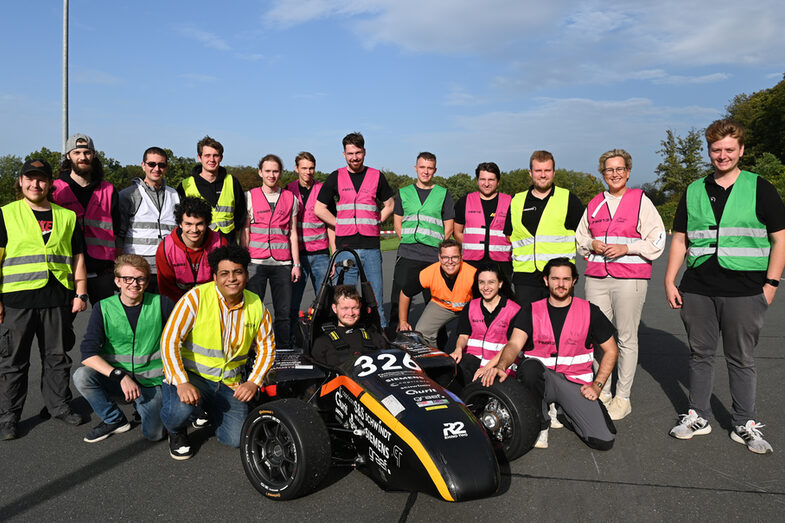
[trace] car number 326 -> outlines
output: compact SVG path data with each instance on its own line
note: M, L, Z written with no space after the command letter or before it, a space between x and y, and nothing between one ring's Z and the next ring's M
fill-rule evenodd
M360 356L355 362L355 367L361 367L356 377L364 377L375 373L379 371L389 371L402 370L406 368L417 371L421 370L420 366L415 362L409 354L404 354L402 358L395 354L387 353L381 353L374 356L364 355Z

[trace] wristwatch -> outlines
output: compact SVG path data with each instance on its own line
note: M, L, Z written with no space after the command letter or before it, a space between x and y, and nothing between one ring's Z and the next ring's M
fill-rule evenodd
M596 381L595 380L594 385L596 385L601 391L604 385L604 382L600 381Z
M773 279L768 279L768 277L765 281L765 284L768 284L774 287L776 287L779 285L780 281L781 280Z
M115 369L110 373L109 378L118 383L126 376L126 374L123 370L119 369Z
M77 294L76 297L86 303L87 302L89 297L88 294Z

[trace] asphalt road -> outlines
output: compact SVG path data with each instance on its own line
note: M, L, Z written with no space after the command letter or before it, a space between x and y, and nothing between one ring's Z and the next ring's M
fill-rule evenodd
M390 521L535 520L622 521L729 520L778 521L785 506L785 423L779 390L785 379L785 362L781 353L785 332L785 297L779 296L770 309L757 351L759 420L767 425L763 434L776 450L772 455L756 456L728 438L730 398L723 359L718 359L715 383L713 433L682 442L667 436L679 413L686 411L687 345L678 312L668 309L662 287L665 259L657 261L640 329L640 359L632 396L633 414L617 423L618 435L614 448L608 452L592 451L567 429L551 430L548 450L534 449L503 470L504 485L497 497L465 503L446 503L427 495L384 491L358 471L334 471L326 485L309 497L289 502L277 502L261 497L246 480L237 450L225 447L200 430L191 435L198 452L193 459L181 462L170 459L166 442L148 443L141 437L139 428L95 444L83 443L82 438L98 420L94 414L89 424L74 428L55 420L43 421L37 415L42 406L39 388L40 360L34 355L30 373L30 392L20 427L22 438L0 444L0 520L156 520L169 521L196 519L220 521L251 519ZM389 295L395 252L384 253L385 298ZM85 413L90 408L75 392L74 408ZM83 312L76 322L78 334L83 332L89 315ZM78 359L78 348L71 355Z

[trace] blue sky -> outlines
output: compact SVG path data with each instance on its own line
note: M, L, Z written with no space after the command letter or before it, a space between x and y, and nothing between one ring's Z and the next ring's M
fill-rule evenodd
M300 149L315 153L318 170L329 171L343 165L340 140L347 132L360 131L366 136L367 165L412 175L416 154L424 149L436 153L440 176L472 171L480 161L496 161L503 170L526 168L531 151L546 148L554 153L558 167L596 173L596 160L603 151L621 146L633 155L632 184L653 180L660 141L669 127L682 136L692 127L702 128L722 114L732 96L772 87L785 71L785 12L779 0L699 2L685 0L586 2L502 0L304 0L181 2L70 0L70 132L88 133L105 153L123 163L140 163L142 150L151 145L167 146L180 156L195 156L195 142L207 133L225 144L224 164L255 164L264 153L279 153L288 169ZM62 1L31 0L4 5L0 86L0 154L26 154L41 147L61 148L61 81Z

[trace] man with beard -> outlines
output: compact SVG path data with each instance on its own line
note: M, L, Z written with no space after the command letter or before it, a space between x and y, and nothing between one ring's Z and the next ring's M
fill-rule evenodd
M178 187L177 191L182 199L186 196L199 197L207 201L212 207L212 219L210 225L210 229L219 231L232 244L236 243L237 231L244 228L246 216L246 203L244 193L240 182L220 166L223 156L224 149L221 143L206 135L202 140L197 143L197 151L200 164L194 167L192 176L185 178Z
M87 274L87 294L92 304L114 294L115 289L113 272L115 259L117 254L116 243L119 233L120 219L119 215L118 194L113 185L103 179L103 167L96 153L93 140L89 136L82 134L74 134L66 141L65 157L60 168L60 178L54 181L52 198L53 202L76 213L77 223L83 234L85 245L85 262Z

